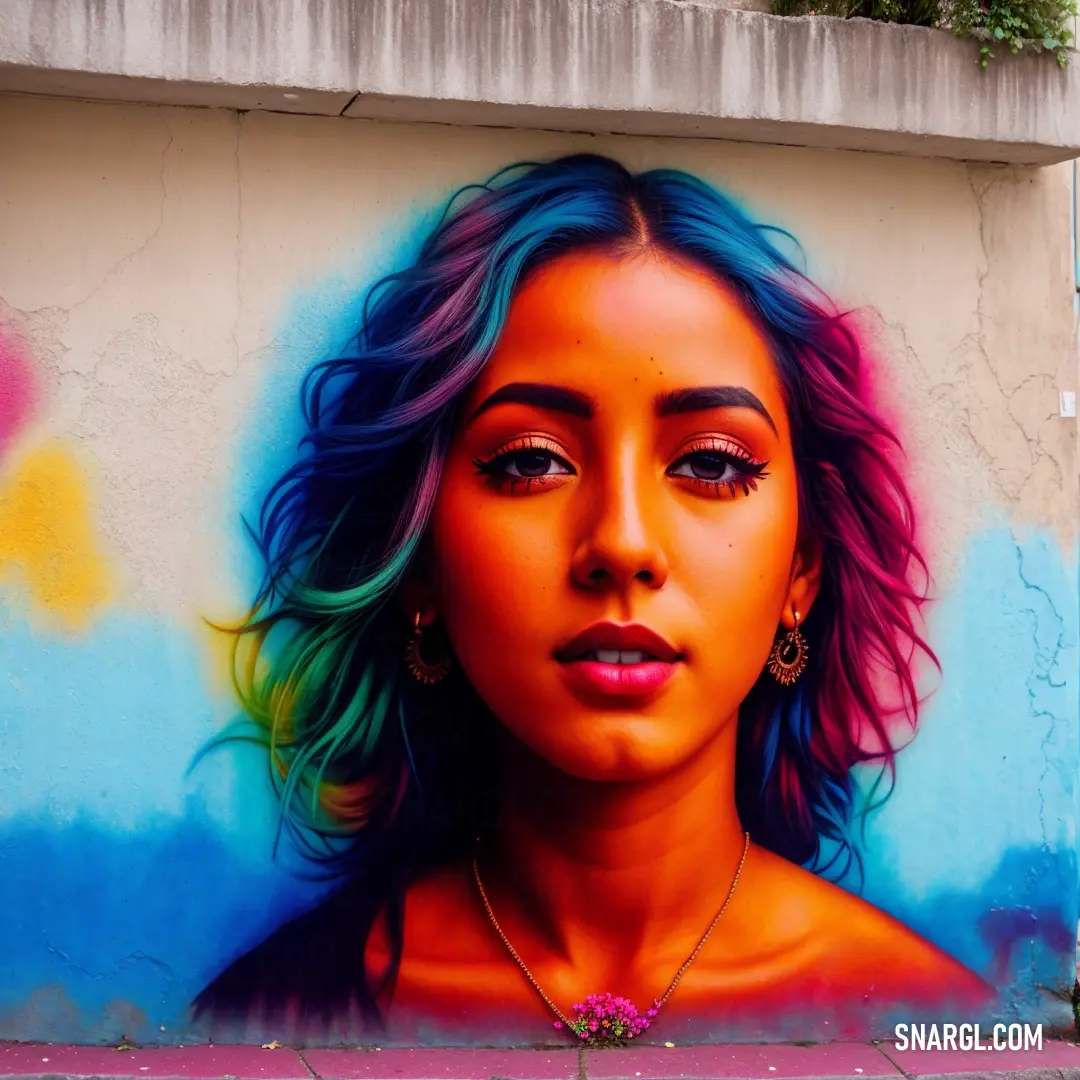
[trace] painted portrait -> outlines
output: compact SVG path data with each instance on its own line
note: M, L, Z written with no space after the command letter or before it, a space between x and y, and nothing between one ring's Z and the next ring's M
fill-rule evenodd
M799 270L788 235L748 216L734 200L689 173L660 169L636 173L608 158L580 155L509 168L457 194L412 259L372 286L352 341L308 372L299 391L305 432L288 467L268 491L251 532L265 573L246 620L232 629L242 722L222 737L256 742L279 792L284 838L335 884L316 904L225 965L192 1003L199 1021L228 1032L255 1024L298 1037L605 1045L707 1037L720 1021L750 1030L790 1013L864 1033L897 1012L979 1010L993 995L986 982L913 930L834 882L858 857L853 831L890 789L938 661L923 624L930 581L902 443L874 397L874 368L850 316ZM857 769L880 777L866 796Z

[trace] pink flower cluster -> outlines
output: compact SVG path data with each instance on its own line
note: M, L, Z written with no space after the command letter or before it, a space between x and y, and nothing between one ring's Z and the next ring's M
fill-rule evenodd
M618 1045L636 1037L649 1028L658 1011L656 1006L641 1014L631 1000L606 994L590 995L583 1004L574 1004L569 1022L569 1029L582 1040L595 1044ZM554 1026L560 1030L564 1025L558 1020Z

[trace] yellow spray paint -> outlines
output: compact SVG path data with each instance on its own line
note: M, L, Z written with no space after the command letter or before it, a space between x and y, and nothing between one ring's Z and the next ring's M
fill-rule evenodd
M10 471L0 475L0 595L20 586L27 590L34 609L74 631L88 626L96 610L110 599L113 584L110 569L99 542L86 477L72 454L60 445L48 444L31 449L10 464Z

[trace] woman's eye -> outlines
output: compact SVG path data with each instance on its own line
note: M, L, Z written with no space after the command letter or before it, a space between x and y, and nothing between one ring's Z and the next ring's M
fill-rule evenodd
M526 491L538 486L543 487L552 482L558 482L556 478L575 474L574 468L562 457L553 450L548 450L542 445L524 445L507 449L486 460L482 459L474 462L479 473L486 475L496 487L505 487L512 492L518 489Z
M516 478L535 478L547 476L570 474L572 470L553 453L540 450L516 451L504 456L500 463L502 467L500 471L505 475Z
M667 470L668 476L676 476L689 481L705 494L712 496L734 495L739 489L746 495L757 489L758 481L768 475L765 470L768 464L723 451L703 449L686 453Z
M743 474L729 457L715 452L698 451L688 454L674 464L669 471L670 475L688 476L695 479L720 483L733 482L742 478Z

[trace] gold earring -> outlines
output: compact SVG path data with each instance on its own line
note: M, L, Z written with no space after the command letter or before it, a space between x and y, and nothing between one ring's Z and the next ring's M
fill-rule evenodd
M767 667L769 672L781 686L787 687L795 683L806 668L809 650L805 639L800 632L799 627L800 616L797 609L794 614L795 625L789 632L775 642L769 656Z
M414 620L414 629L406 650L406 663L411 673L419 682L430 686L442 681L448 673L451 665L449 657L445 655L434 661L425 660L422 651L422 641L424 632L420 625L421 615L418 611Z

